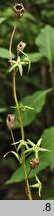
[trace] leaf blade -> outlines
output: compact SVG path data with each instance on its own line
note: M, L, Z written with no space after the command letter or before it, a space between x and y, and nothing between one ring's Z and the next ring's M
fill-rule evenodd
M10 53L8 49L0 47L0 58L9 59L10 59ZM14 54L12 52L12 58L14 58Z

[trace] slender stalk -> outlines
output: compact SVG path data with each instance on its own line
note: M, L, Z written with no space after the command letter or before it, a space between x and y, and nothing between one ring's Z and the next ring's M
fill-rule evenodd
M20 124L21 132L22 139L24 140L24 132L22 120L20 111L19 104L16 93L16 79L15 81L16 77L16 73L14 70L13 75L13 93L14 97L17 110L18 114L18 119ZM25 162L24 148L25 147L22 147L22 151L21 155L22 161L22 165L24 172L25 180L27 189L26 192L29 199L32 200L31 191L30 190L29 183L27 177L26 167Z
M17 97L16 90L16 72L14 69L13 74L13 94L16 106L18 114L18 118L20 125L21 131L21 135L23 141L24 139L24 132L22 120L20 111L19 104ZM22 147L21 157L22 161L21 159L20 161L22 165L23 171L24 169L24 173L26 185L27 190L26 188L26 193L30 201L31 199L32 201L31 190L30 192L29 182L28 181L26 168L25 161L24 147ZM13 39L16 29L16 25L15 25L11 36L10 45L10 63L12 66L12 47Z
M16 29L16 24L15 24L11 37L9 51L10 49L10 64L12 64L12 45L13 39Z
M24 132L22 122L21 116L20 112L19 105L16 93L16 81L15 80L16 74L15 70L13 73L13 93L14 97L17 110L18 114L18 118L20 125L22 138L24 141Z
M13 143L15 142L15 141L12 130L10 128L10 131Z

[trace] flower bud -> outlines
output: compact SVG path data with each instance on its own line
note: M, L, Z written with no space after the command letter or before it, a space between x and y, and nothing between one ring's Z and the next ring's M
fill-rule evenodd
M6 119L6 123L9 130L13 128L15 123L15 116L12 114L8 114L8 115Z
M30 160L30 166L32 169L36 168L39 164L39 159L33 158Z

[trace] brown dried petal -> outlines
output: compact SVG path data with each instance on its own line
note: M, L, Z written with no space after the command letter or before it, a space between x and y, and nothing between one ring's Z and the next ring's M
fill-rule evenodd
M6 123L9 130L13 128L15 123L15 116L12 114L8 114L8 115L6 119Z
M24 14L25 10L25 9L22 3L20 4L16 3L14 6L14 10L17 17L19 18Z
M22 40L18 45L17 47L17 51L21 50L22 51L23 51L26 45L26 42L25 44Z
M33 157L31 161L30 159L30 166L33 170L35 168L39 165L39 159L34 158Z

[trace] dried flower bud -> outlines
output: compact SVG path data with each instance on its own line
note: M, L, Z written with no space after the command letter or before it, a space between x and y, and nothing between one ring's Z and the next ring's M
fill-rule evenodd
M18 45L17 47L17 51L21 51L19 50L23 51L26 45L26 42L25 44L22 40Z
M8 114L8 115L6 119L6 123L9 130L13 128L15 123L15 116L12 114Z
M39 159L34 158L33 157L31 161L30 159L30 166L33 170L35 168L39 165Z
M14 10L17 17L18 18L19 18L24 14L25 10L25 9L22 3L20 4L16 3L14 6Z

